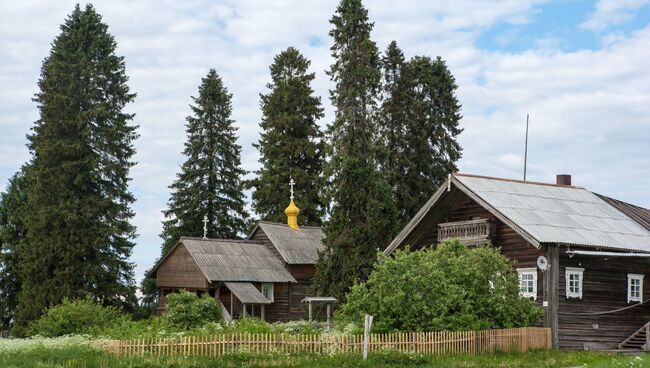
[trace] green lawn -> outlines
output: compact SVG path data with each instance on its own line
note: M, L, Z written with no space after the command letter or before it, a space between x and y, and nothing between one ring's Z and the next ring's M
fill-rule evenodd
M132 358L116 358L103 351L83 346L69 346L61 348L51 348L43 347L26 350L0 351L0 367L7 368L58 367L147 368L151 367L176 368L193 367L197 368L210 367L302 367L306 368L345 367L438 367L442 368L457 367L467 368L480 367L611 367L631 368L650 366L650 354L643 356L613 355L601 353L536 351L525 353L502 353L473 356L460 355L456 356L429 356L387 353L373 353L365 363L359 355L318 356L314 355L284 356L280 355L256 356L241 354L216 359L197 357L152 358L148 357Z

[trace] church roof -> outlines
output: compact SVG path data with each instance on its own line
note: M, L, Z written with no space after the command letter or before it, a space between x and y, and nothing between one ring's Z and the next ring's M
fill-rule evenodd
M185 247L204 275L210 282L219 281L246 282L296 282L295 278L290 274L284 266L282 260L278 259L262 242L243 240L207 239L188 237L182 237L174 248L181 244ZM148 273L153 274L169 255L173 254L173 249Z
M301 226L296 230L292 229L286 224L260 221L249 237L250 240L257 230L260 229L265 233L269 240L274 246L284 261L288 264L315 264L318 259L318 252L323 250L324 246L322 240L323 236L321 227L305 226Z

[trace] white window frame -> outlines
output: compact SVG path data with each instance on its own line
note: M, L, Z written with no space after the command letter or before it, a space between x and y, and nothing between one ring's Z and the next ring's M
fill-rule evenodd
M583 291L584 269L585 268L565 267L565 275L566 297L567 299L572 298L582 299ZM578 275L578 286L579 292L574 292L570 291L570 275Z
M533 298L533 300L537 300L537 282L538 278L537 273L537 269L533 267L531 268L519 268L516 270L518 274L519 288L521 296L527 298ZM522 275L533 275L532 283L533 281L533 292L525 292L521 290L522 282Z
M261 292L264 297L271 302L274 302L274 284L272 283L262 283L261 286ZM265 295L264 290L265 288L269 288L270 290L270 298Z
M634 302L639 302L643 301L643 284L644 274L628 274L627 277L628 282L627 283L627 303ZM632 284L632 280L639 280L639 296L632 296L632 289L631 291Z

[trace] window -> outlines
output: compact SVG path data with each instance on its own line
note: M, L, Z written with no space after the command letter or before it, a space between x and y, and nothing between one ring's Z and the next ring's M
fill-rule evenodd
M627 302L629 303L633 301L641 302L643 298L643 281L644 275L638 274L628 274L628 285Z
M261 291L264 297L271 302L275 301L274 300L274 287L273 283L263 283L261 286Z
M582 298L583 282L583 276L584 268L578 268L566 267L565 273L566 291L566 298Z
M520 295L527 298L531 298L536 300L537 294L537 272L536 268L522 268L517 270L518 274L519 282Z

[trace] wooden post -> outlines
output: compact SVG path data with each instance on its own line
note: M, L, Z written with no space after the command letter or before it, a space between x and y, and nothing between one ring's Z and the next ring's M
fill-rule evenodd
M643 347L645 352L650 350L650 325L646 323L645 328L645 343Z
M326 317L328 328L331 329L331 305L329 302L326 306Z
M556 245L547 245L546 254L550 267L544 274L544 299L548 304L544 312L544 326L551 328L552 336L552 347L557 348L559 344L558 327L559 283L559 271L560 267L559 256L559 245L555 244Z
M234 320L234 308L233 310L234 304L234 297L232 291L230 291L230 315Z
M265 306L263 303L261 306L261 318L264 322L265 320Z
M369 336L371 328L373 316L367 314L365 315L364 324L364 330L363 351L363 360L367 360L368 350Z
M247 315L246 304L244 303L242 303L243 309L243 317L246 317Z
M312 303L310 302L308 302L308 314L309 320L311 323L312 319Z

